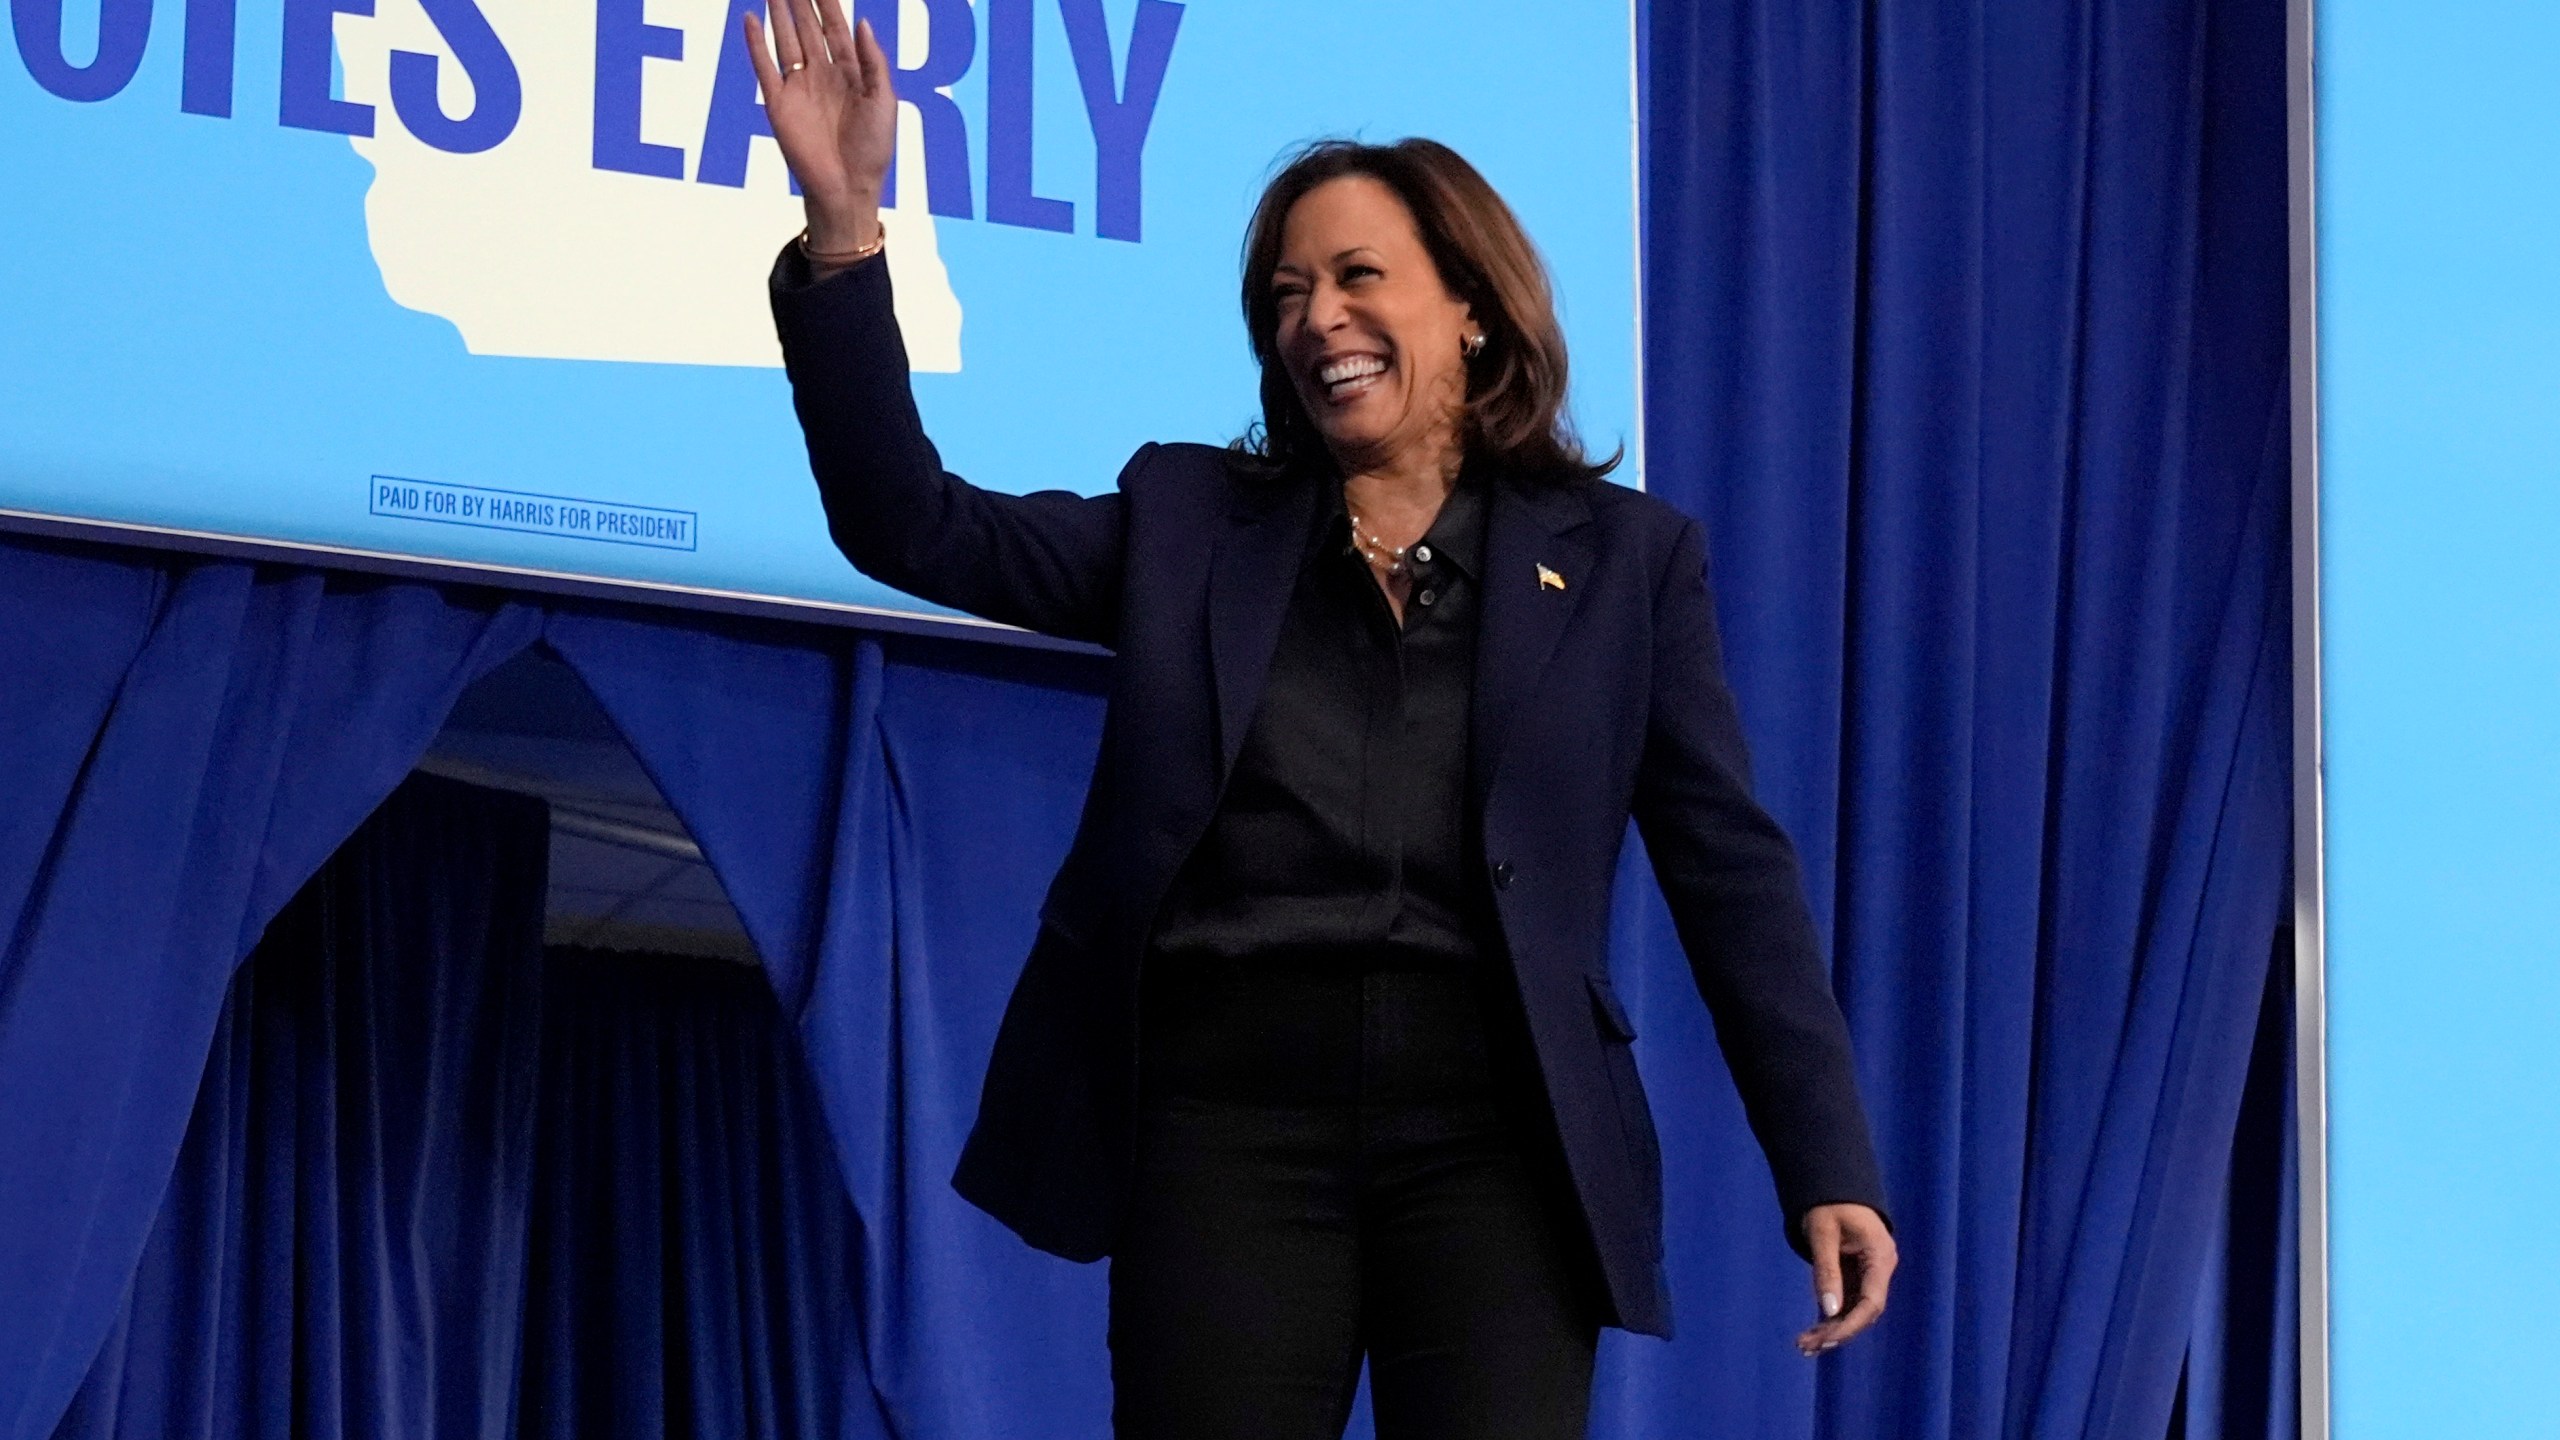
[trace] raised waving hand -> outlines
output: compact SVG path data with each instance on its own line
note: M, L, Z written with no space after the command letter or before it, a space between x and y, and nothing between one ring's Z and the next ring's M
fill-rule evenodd
M841 0L771 0L770 30L750 11L742 17L750 52L773 134L802 191L809 225L809 249L820 254L850 252L868 247L878 238L878 205L895 151L898 107L889 63L867 22L849 25Z

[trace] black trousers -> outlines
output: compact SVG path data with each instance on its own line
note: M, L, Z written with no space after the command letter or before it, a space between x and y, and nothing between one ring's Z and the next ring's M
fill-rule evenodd
M1115 1431L1122 1440L1332 1440L1343 1431L1365 1355L1380 1440L1577 1440L1584 1432L1596 1339L1594 1267L1527 1085L1526 1047L1475 974L1318 962L1160 967L1150 980L1137 1168L1129 1219L1110 1271Z

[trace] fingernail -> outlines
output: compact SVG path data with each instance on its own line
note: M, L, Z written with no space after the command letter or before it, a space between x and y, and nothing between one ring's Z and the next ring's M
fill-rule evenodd
M1820 1297L1821 1311L1825 1318L1835 1317L1841 1309L1841 1298L1835 1293L1825 1292Z
M1827 1352L1837 1347L1840 1342L1836 1340L1827 1340L1821 1344L1820 1349L1825 1352Z

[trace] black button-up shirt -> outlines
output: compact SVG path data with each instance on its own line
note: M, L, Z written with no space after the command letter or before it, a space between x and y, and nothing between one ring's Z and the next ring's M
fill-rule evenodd
M1334 949L1368 953L1367 963L1429 966L1470 963L1481 952L1491 904L1480 883L1467 790L1470 718L1481 589L1486 501L1480 478L1466 475L1452 492L1427 535L1407 552L1413 577L1401 626L1351 538L1339 486L1327 483L1262 695L1212 824L1176 881L1156 931L1154 949L1167 957L1243 958L1259 953Z

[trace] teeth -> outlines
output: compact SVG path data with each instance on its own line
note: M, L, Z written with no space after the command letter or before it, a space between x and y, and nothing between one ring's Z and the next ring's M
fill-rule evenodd
M1383 372L1387 368L1384 360L1374 356L1356 356L1328 363L1319 370L1318 377L1321 383L1330 386Z

